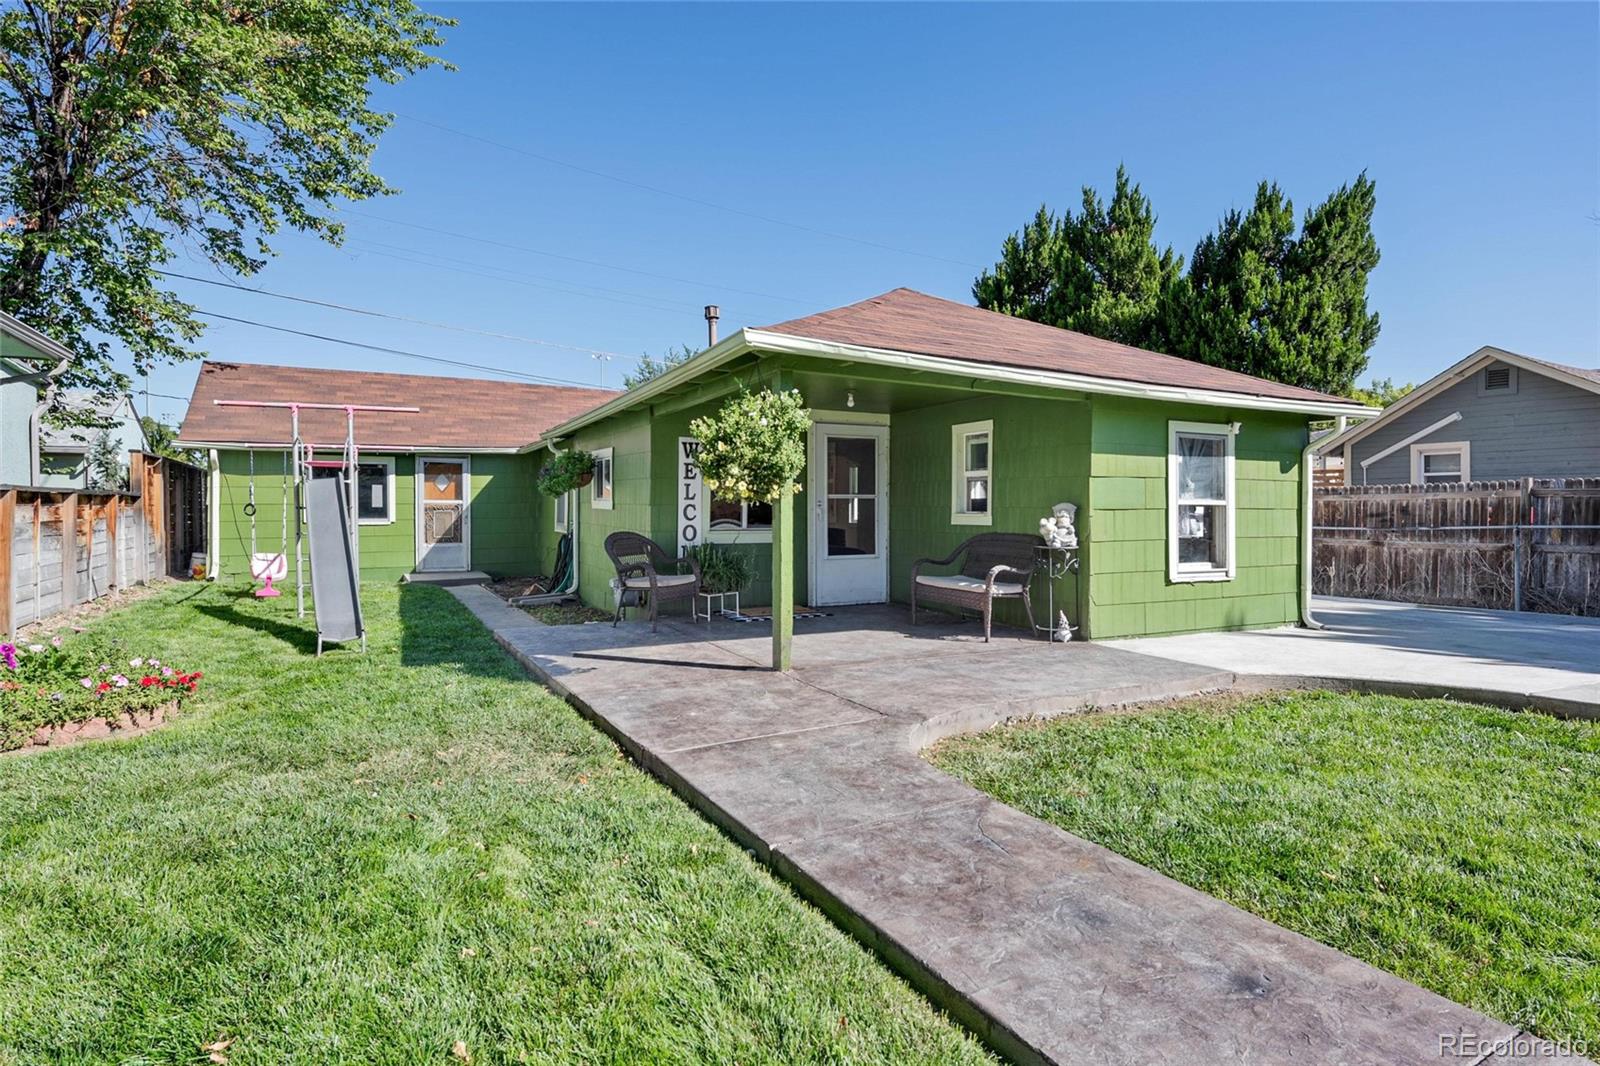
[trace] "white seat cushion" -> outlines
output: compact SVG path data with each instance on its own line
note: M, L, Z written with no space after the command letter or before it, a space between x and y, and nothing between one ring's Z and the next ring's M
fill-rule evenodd
M921 575L916 578L917 584L943 588L981 592L986 589L986 581L962 575ZM1018 583L997 582L994 588L996 595L1021 595L1022 585Z
M675 587L694 583L695 579L694 574L680 575L669 575L657 575L656 584L657 588ZM625 579L625 587L629 589L642 590L649 590L651 586L649 578L645 576L633 576Z

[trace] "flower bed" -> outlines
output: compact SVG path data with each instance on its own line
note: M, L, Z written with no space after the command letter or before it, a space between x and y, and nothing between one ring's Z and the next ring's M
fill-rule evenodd
M48 741L58 727L79 723L101 723L112 729L147 723L154 718L162 718L198 688L202 672L185 670L154 658L131 656L119 644L82 635L55 635L42 640L0 644L0 752Z

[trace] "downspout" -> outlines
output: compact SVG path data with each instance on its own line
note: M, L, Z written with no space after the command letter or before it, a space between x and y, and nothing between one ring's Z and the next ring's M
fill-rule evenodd
M209 485L206 575L208 580L216 581L220 573L221 552L220 537L220 524L221 481L219 453L217 449L210 449L208 454L209 476Z
M37 403L31 411L28 422L29 444L29 484L36 486L42 485L42 470L41 421L43 414L50 404L50 400L46 399Z
M1299 601L1301 623L1308 629L1318 630L1327 628L1312 616L1312 581L1314 508L1313 493L1314 473L1312 467L1313 453L1317 446L1316 442L1309 440L1301 455L1301 507L1302 511L1301 548L1301 583Z
M512 602L522 605L535 605L559 602L576 596L580 587L579 582L579 547L578 536L579 526L577 498L579 494L574 493L569 501L568 510L569 535L571 539L571 557L567 579L562 589L552 591L541 595L518 598ZM553 440L546 444L552 454L562 454Z

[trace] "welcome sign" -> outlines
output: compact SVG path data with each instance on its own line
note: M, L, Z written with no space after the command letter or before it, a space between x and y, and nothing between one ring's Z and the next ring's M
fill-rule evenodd
M680 437L678 444L678 544L681 554L703 541L706 527L706 513L703 482L697 461L700 442L693 437Z

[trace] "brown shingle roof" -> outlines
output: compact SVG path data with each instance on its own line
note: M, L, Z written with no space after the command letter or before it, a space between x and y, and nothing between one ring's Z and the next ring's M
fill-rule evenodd
M1586 368L1528 356L1523 356L1523 358L1558 369L1593 382L1600 383L1600 368Z
M1063 372L1154 385L1203 389L1282 399L1360 404L1348 398L1333 396L1126 345L946 300L900 287L882 295L847 306L764 327L766 331L811 339L954 359L974 363Z
M532 443L545 430L615 396L611 390L487 380L207 361L202 365L179 437L183 443L288 444L290 437L290 412L285 409L216 406L217 399L420 407L419 413L357 412L356 439L361 448L426 449L517 449ZM345 436L345 415L342 411L302 410L301 438L319 447L341 445Z

